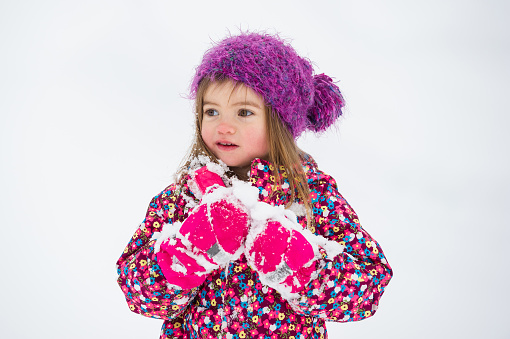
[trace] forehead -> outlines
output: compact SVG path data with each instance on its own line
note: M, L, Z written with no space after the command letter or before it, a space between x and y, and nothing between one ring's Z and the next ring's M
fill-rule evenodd
M204 93L204 103L219 100L226 100L227 103L233 101L240 102L238 101L252 102L257 103L260 107L265 107L264 100L261 95L256 92L249 87L240 82L236 82L229 80L223 81L215 81L210 83Z

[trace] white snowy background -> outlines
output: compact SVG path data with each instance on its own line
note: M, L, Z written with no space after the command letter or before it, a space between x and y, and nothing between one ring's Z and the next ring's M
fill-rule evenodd
M211 42L239 29L268 30L290 39L297 52L315 62L317 72L336 77L349 105L339 127L318 138L310 134L299 140L299 145L314 156L323 170L338 179L340 190L359 214L363 226L380 242L395 273L375 316L358 323L328 323L330 338L510 338L508 316L510 271L508 246L509 222L505 210L510 202L509 147L510 5L505 1L440 0L418 1L235 1L8 1L0 1L0 107L1 277L0 338L158 338L161 322L131 313L116 282L115 262L144 215L150 199L168 185L192 138L192 105L185 97L194 68Z

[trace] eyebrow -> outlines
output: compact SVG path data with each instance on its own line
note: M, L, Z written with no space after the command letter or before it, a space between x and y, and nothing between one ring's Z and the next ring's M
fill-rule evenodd
M234 106L250 106L255 107L259 109L262 109L262 107L254 102L248 101L241 101L231 104ZM208 105L218 105L213 102L205 101L203 101L203 106Z

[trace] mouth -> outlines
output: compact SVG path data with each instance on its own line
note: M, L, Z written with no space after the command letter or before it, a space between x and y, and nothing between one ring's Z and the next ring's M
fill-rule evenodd
M239 146L233 143L232 143L225 141L220 141L215 143L219 150L228 151L233 150L239 147Z

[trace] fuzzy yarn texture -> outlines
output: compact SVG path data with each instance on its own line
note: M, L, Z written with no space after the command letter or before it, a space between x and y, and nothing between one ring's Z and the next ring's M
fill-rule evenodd
M196 72L191 85L191 98L195 99L201 79L221 80L229 78L237 82L241 82L261 95L267 104L276 112L296 139L305 130L316 132L323 132L335 122L342 113L345 102L339 89L330 77L323 74L313 75L313 69L311 63L307 59L300 57L292 47L276 35L256 33L242 33L235 36L230 36L219 42L206 52L200 65L196 68Z

